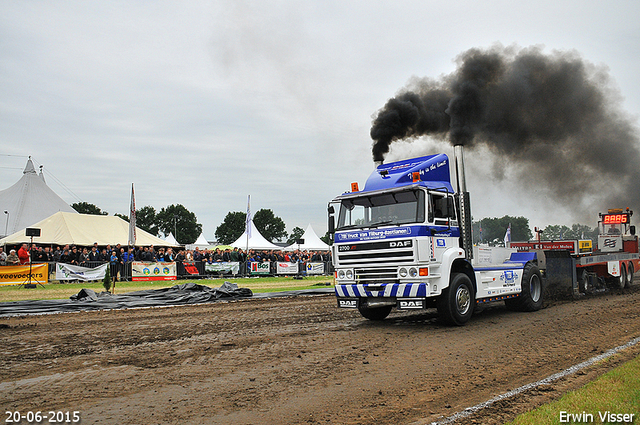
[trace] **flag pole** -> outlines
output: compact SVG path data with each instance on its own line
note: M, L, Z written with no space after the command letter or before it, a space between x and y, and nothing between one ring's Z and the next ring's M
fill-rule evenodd
M250 200L250 195L248 195L248 201L246 219L245 229L246 237L246 248L245 253L248 257L248 248L250 235L251 227L251 221Z

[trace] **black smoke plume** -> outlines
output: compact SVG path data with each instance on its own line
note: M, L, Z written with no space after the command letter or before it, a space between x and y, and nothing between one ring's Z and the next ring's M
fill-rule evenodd
M599 208L634 207L640 216L640 150L636 125L619 107L620 97L612 85L606 69L586 62L575 52L555 52L547 55L538 47L524 49L497 46L489 49L471 49L458 56L458 69L452 74L433 80L415 81L386 103L374 119L371 130L373 161L383 161L393 141L428 136L473 148L482 145L488 148L500 162L514 168L521 178L542 182L558 200L578 205L588 198L597 199Z

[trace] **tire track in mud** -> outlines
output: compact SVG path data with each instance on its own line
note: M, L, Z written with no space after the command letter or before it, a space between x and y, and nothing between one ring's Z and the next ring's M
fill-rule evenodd
M619 293L587 298L573 302L557 302L536 313L513 313L498 305L483 310L461 329L439 326L434 312L414 313L393 312L385 322L367 322L354 311L337 309L332 296L299 297L138 310L121 310L0 319L1 354L5 360L0 366L0 385L12 391L0 391L0 405L15 410L81 410L85 423L281 423L285 424L332 423L347 424L428 423L563 370L640 335L640 290L636 288ZM540 396L497 402L480 422L489 424L493 416L500 419L537 401L557 396L572 385L566 377L547 387L529 391ZM575 376L575 382L597 375L591 369ZM500 412L496 405L507 406Z

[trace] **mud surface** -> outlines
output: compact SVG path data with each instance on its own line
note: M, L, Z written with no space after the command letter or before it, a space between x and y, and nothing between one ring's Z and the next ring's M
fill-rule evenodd
M161 308L72 313L0 319L0 405L4 411L78 411L84 424L423 424L442 419L508 391L552 375L640 336L640 284L630 289L568 302L555 302L536 313L514 313L497 304L479 313L464 327L454 328L439 325L433 310L423 314L393 312L385 322L369 322L350 310L338 310L333 296L311 296ZM608 360L567 377L500 402L456 423L501 423L580 386L621 363L640 354L637 344Z

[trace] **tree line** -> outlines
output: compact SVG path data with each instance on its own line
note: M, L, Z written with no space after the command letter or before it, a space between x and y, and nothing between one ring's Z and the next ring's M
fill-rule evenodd
M521 216L515 217L506 215L499 218L484 218L480 220L472 222L473 240L474 244L487 244L491 246L503 246L505 235L507 230L511 225L511 241L528 241L533 239L537 239L537 235L533 235L532 230L529 226L529 219ZM597 241L598 231L597 227L592 228L586 225L580 224L574 224L570 227L563 225L549 225L541 230L540 240L562 240L591 239L594 243Z
M161 232L166 236L171 232L179 242L185 244L194 243L202 231L202 225L198 223L196 215L179 203L162 208L158 213L153 206L146 206L136 210L136 226L156 236ZM504 245L504 239L507 228L511 225L511 241L527 241L535 238L529 224L529 219L521 216L517 217L506 215L499 218L485 218L472 222L473 244ZM295 226L291 232L287 234L285 222L270 209L260 209L251 217L259 232L270 242L284 242L290 244L301 238L305 230ZM563 225L550 225L542 229L541 240L560 240L589 239L596 242L599 229L580 224L574 224L570 227ZM223 221L215 230L215 236L218 243L224 245L232 244L245 232L246 212L235 211L227 213ZM95 205L83 202L71 204L78 213L104 215L109 214ZM127 221L130 217L116 213L115 215ZM326 243L330 243L328 234L321 238Z
M153 206L146 206L136 210L136 227L146 231L155 236L159 236L160 232L166 236L171 232L179 243L186 244L194 243L202 232L202 225L198 223L196 215L179 203L162 208L158 213ZM285 242L290 244L301 238L305 230L296 226L289 235L286 231L286 226L283 220L274 214L271 209L261 209L256 212L252 218L255 225L259 232L270 242ZM218 243L224 245L231 244L245 232L246 212L229 212L222 223L216 229L215 236ZM95 205L85 202L70 204L78 213L100 215L108 215L108 212L102 210ZM129 221L128 215L116 213L114 215Z

